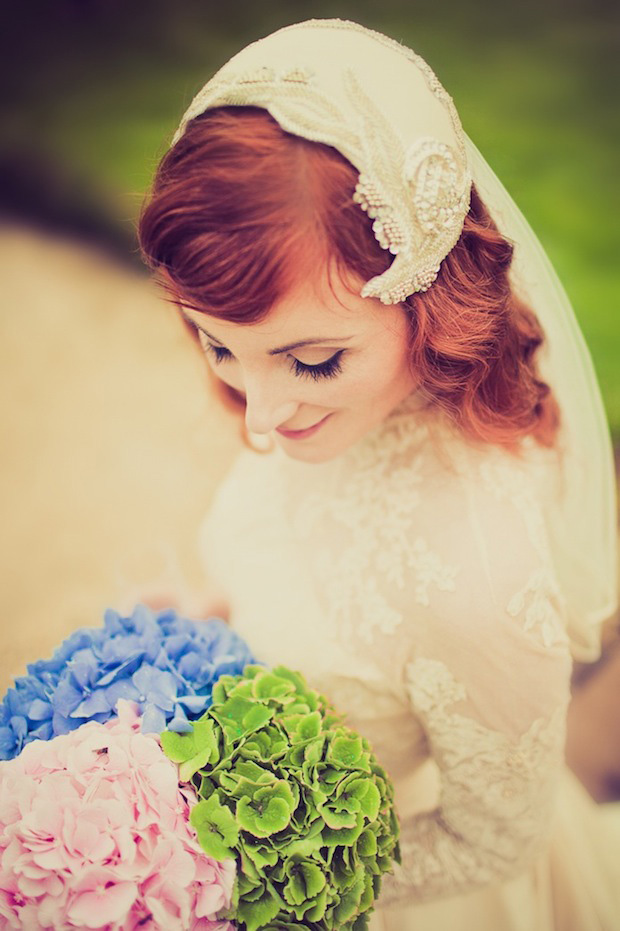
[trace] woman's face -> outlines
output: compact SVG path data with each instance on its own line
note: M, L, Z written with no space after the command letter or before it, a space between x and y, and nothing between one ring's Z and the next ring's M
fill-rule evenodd
M318 279L298 285L274 306L265 320L252 324L235 324L183 307L183 315L197 328L202 346L215 375L246 397L246 427L255 434L271 434L289 457L312 463L324 462L340 454L380 422L416 387L408 363L408 319L402 306L384 306L378 299L361 297L350 292L336 273L332 277L331 288L325 272Z

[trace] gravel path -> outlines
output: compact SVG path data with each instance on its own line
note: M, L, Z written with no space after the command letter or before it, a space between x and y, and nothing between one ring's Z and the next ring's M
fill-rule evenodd
M0 690L31 660L47 655L76 626L96 626L106 605L121 607L153 584L188 594L205 586L194 548L197 529L215 488L239 444L236 424L208 394L204 365L169 306L165 304L145 276L120 267L103 255L20 228L0 228L0 249L4 307L0 323L2 472L0 499L3 527L0 556L4 572Z

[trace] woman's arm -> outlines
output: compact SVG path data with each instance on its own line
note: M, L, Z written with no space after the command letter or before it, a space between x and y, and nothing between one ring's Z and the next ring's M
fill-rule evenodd
M437 809L412 816L402 826L402 866L385 879L380 904L397 905L462 893L518 875L535 857L551 832L554 798L564 759L565 721L570 692L571 658L565 628L565 606L547 557L541 515L532 498L507 485L496 495L483 482L464 487L463 514L443 536L443 551L461 566L454 592L435 592L422 633L413 646L403 672L412 709L425 728L433 757L440 771L440 795Z
M535 856L547 839L553 814L554 794L562 765L565 727L566 702L559 694L556 703L544 708L519 737L486 727L483 718L457 712L453 709L467 701L466 691L441 662L419 659L408 667L412 705L425 724L433 754L441 774L441 795L437 809L418 814L403 822L401 840L402 865L386 878L380 900L383 906L458 894L517 875Z

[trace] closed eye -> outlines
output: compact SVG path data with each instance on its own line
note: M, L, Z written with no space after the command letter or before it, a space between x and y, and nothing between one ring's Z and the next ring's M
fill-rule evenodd
M337 376L342 370L341 358L345 350L339 350L331 357L323 362L313 365L303 363L294 356L289 356L292 370L297 377L314 379L329 378ZM201 339L201 343L206 352L212 355L215 363L219 364L234 358L231 352L225 347L216 345L206 340Z
M219 363L233 357L229 350L224 347L217 346L209 342L201 340L202 345L204 349L212 354L216 363Z

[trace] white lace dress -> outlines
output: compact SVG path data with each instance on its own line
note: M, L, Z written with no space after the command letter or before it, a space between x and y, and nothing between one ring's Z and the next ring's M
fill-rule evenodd
M375 931L609 931L620 928L620 827L592 802L562 762L571 661L563 595L557 584L546 534L545 505L557 480L554 454L526 440L521 461L495 446L466 443L440 420L430 421L415 393L381 424L336 460L318 465L294 461L279 450L266 454L243 451L220 488L203 528L202 546L208 574L229 598L232 624L262 660L298 668L348 716L348 723L366 736L394 781L402 831L402 866L386 880L370 927Z

